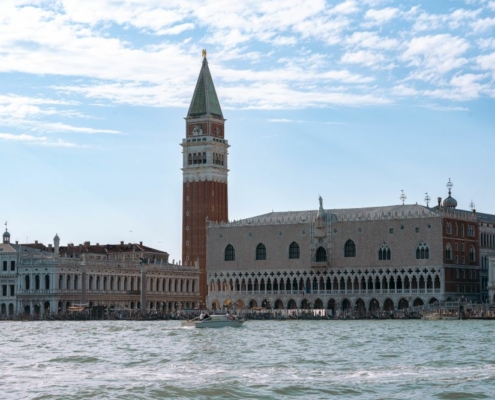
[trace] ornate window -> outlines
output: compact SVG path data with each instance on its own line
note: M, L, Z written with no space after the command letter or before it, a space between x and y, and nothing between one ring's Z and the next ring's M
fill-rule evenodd
M429 248L427 244L423 242L421 242L418 246L416 250L416 259L429 259Z
M475 262L476 260L475 254L475 250L473 246L470 246L469 251L469 261L471 262Z
M266 248L264 244L260 243L256 248L256 260L266 260Z
M224 256L225 261L234 261L235 259L235 250L233 246L229 244L226 248L225 251L225 258Z
M326 250L322 247L320 247L317 249L316 256L316 262L326 262L327 260L327 254Z
M300 250L299 246L296 242L292 242L290 245L289 250L289 259L299 259L300 257Z
M448 243L447 243L445 251L445 258L448 260L452 260L452 252L451 245Z
M469 225L468 228L468 236L473 237L475 237L475 229L474 225Z
M465 231L464 224L461 224L461 236L464 237L465 237Z
M355 244L352 240L348 240L345 244L344 249L344 256L347 257L355 257L356 255L356 248Z
M378 252L378 259L381 260L390 260L391 258L391 251L387 243L383 243L380 248Z
M452 226L450 222L447 222L446 225L446 232L447 234L451 234L452 232Z

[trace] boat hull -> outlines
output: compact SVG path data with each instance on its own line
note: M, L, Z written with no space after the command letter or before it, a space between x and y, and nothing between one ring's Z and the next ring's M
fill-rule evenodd
M228 320L226 321L204 321L198 322L195 324L196 328L216 328L231 327L235 327L237 328L242 326L244 322L245 321L233 320Z

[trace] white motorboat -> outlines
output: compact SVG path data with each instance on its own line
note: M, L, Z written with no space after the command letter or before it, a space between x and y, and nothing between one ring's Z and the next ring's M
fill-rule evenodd
M182 321L181 326L186 327L195 327L197 322L200 322L200 318L198 317L195 318L190 320Z
M245 321L242 319L238 319L237 317L224 315L212 315L202 320L195 323L196 328L212 328L233 327L241 327Z

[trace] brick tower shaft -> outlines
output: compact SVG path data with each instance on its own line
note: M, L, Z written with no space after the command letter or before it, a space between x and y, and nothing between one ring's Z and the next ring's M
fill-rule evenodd
M224 136L224 126L225 122L209 70L205 51L203 62L189 110L186 119L186 137L182 140L183 154L183 212L182 259L184 265L194 265L198 263L200 270L200 301L205 305L208 292L206 267L206 233L208 221L215 222L228 222L228 143Z

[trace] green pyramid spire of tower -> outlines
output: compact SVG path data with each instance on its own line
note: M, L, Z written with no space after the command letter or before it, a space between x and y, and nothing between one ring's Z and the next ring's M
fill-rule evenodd
M203 61L201 70L199 75L194 93L187 116L193 118L211 115L212 116L223 119L223 115L213 82L209 69L205 50L203 53Z

